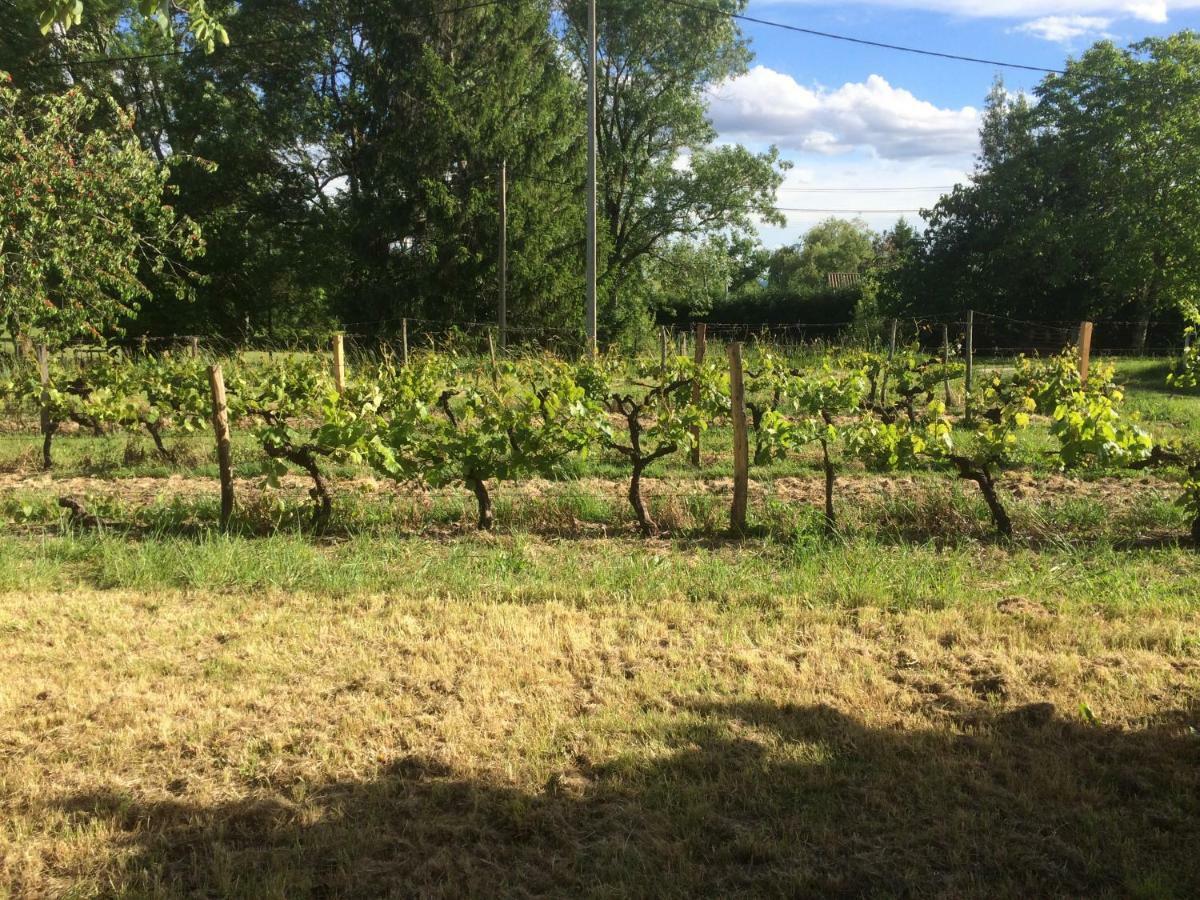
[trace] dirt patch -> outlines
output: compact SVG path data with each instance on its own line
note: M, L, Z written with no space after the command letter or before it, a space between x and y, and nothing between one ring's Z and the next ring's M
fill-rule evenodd
M146 505L163 500L211 495L218 490L216 479L177 474L164 477L135 477L56 476L56 474L0 471L0 492L28 492L113 498L132 504ZM1075 479L1060 475L1035 476L1021 473L1005 477L1002 488L1020 499L1057 505L1068 499L1088 499L1102 502L1107 508L1123 508L1145 501L1148 495L1171 499L1178 488L1168 482L1152 478L1106 478L1091 480ZM838 503L869 505L892 499L917 501L954 482L913 476L858 473L839 477L835 494ZM495 484L495 496L512 500L540 500L570 492L602 498L617 506L626 503L627 481L591 477L570 481L535 479ZM807 478L791 477L749 482L750 497L755 500L776 499L791 503L822 505L825 487L821 476ZM693 479L649 478L642 482L647 499L705 495L723 498L732 496L732 478ZM419 496L456 495L463 492L458 488L428 492L416 486L362 476L350 478L330 478L336 493L351 492L370 495ZM280 478L280 491L287 497L306 497L312 484L306 476L291 473ZM257 493L266 486L263 478L239 478L234 481L240 493Z

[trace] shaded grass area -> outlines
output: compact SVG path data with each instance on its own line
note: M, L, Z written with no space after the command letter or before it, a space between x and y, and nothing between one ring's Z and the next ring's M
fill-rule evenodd
M694 896L698 895L1191 896L1200 888L1200 764L1196 570L1183 558L1095 557L1050 578L1034 571L1070 562L988 552L971 560L864 548L817 550L770 568L793 568L808 581L754 587L758 561L715 551L654 560L647 548L616 543L574 549L593 556L593 570L555 545L518 548L470 539L468 546L420 545L388 559L396 571L391 588L329 596L312 576L307 590L22 591L0 594L0 628L9 651L0 659L0 889L16 896ZM1088 573L1151 588L1147 602L1108 607ZM824 593L836 580L858 585L844 603ZM906 579L899 585L869 571L868 556ZM1176 564L1192 586L1170 603ZM213 562L245 563L212 546ZM711 585L720 568L745 571ZM287 547L272 546L273 556L295 562ZM357 563L386 549L371 545Z

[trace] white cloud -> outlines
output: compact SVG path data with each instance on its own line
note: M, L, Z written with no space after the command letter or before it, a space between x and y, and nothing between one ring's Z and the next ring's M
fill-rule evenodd
M1103 16L1111 18L1131 18L1157 23L1167 22L1171 13L1200 8L1200 0L848 0L855 5L933 11L974 18L1032 19L1055 16ZM824 5L828 0L768 0L773 5Z
M873 74L863 83L848 83L835 90L805 87L790 76L761 65L713 90L709 97L711 118L723 138L763 144L774 143L783 149L823 155L836 155L860 151L879 158L897 160L942 157L969 157L978 148L979 111L969 106L958 109L941 108Z
M1096 38L1112 38L1107 30L1112 24L1112 18L1100 16L1047 16L1025 23L1013 30L1033 35L1048 41L1060 43L1069 43L1081 37Z

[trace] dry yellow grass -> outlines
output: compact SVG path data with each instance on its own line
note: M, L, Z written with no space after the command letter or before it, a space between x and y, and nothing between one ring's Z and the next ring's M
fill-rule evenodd
M1139 609L1111 619L1058 613L1027 597L935 610L811 610L677 602L589 607L422 600L417 586L407 596L78 592L0 595L0 892L17 897L163 896L830 895L1194 895L1200 888L1199 614Z

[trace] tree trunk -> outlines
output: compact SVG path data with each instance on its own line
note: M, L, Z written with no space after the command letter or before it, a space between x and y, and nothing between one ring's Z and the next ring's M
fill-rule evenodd
M823 464L825 480L825 504L824 521L825 529L828 534L834 533L836 529L836 518L833 499L835 480L835 471L831 458L827 441L822 439L821 443L823 454Z
M478 478L468 477L465 482L473 491L477 501L478 509L478 517L477 528L482 531L492 531L494 524L494 516L492 502L485 481Z
M1148 331L1154 307L1155 295L1155 279L1153 278L1143 286L1137 307L1136 321L1132 344L1132 348L1137 355L1144 355L1148 340Z
M639 463L635 463L632 471L629 489L628 498L636 516L640 531L644 537L652 535L655 529L655 524L649 515L644 505L640 490L642 473L644 466Z

